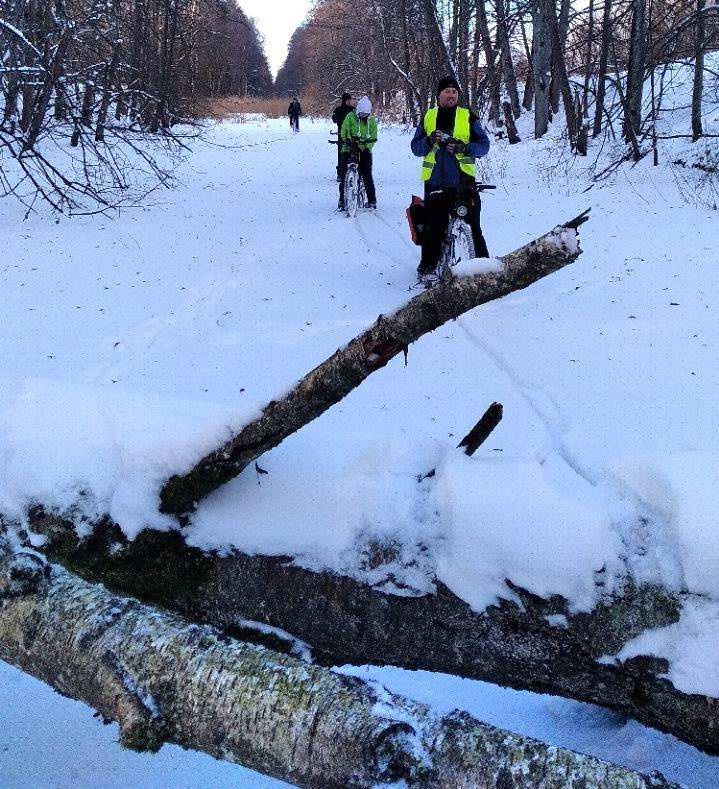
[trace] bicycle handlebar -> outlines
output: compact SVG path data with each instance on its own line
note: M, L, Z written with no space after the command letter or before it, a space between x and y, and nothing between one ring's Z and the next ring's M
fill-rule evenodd
M335 145L348 144L353 142L358 143L364 142L365 143L376 143L378 138L371 138L353 137L348 140L341 139L339 140L328 140L328 143Z
M465 185L441 187L432 191L430 194L438 194L446 192L450 193L474 190L480 192L489 190L493 190L497 188L495 185L489 184L474 183L473 185Z

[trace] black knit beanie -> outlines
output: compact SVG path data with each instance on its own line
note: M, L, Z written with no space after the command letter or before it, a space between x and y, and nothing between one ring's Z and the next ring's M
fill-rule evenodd
M436 90L436 95L438 96L445 89L449 87L454 87L458 92L462 92L457 81L453 76L445 76L439 80Z

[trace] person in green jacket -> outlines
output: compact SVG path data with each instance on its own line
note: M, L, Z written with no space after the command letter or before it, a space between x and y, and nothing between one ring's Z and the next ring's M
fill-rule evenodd
M358 145L360 153L359 167L365 186L369 208L376 209L376 192L372 172L372 150L377 140L377 121L372 115L372 106L370 100L367 96L363 96L359 101L355 110L347 114L342 124L340 133L341 157L340 163L339 198L338 210L345 210L344 180L349 160L349 140L353 138L359 140Z

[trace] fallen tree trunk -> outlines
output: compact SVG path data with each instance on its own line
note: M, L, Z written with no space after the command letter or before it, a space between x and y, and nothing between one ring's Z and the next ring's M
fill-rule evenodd
M111 594L100 586L90 584L33 553L12 551L7 542L0 542L0 657L45 681L64 694L91 704L107 719L119 722L122 743L132 748L156 750L164 742L176 742L308 787L374 787L404 781L410 787L541 787L552 789L580 785L586 789L645 789L671 786L660 775L645 777L625 769L484 725L467 714L457 713L439 719L426 707L354 678L346 677L264 648L229 639L208 626L189 625L178 617Z
M680 692L664 676L668 668L665 660L643 657L611 665L596 662L603 655L616 654L631 639L647 629L666 626L678 620L682 599L659 587L628 585L621 595L607 596L592 612L572 614L561 596L546 600L515 588L523 606L505 600L480 614L438 582L436 593L413 597L388 594L344 576L313 572L293 565L290 557L206 554L185 544L180 534L145 531L129 542L116 525L106 522L98 525L90 538L80 541L71 524L37 509L29 514L33 530L48 536L43 550L51 557L89 580L99 580L113 589L174 610L197 622L211 623L229 635L287 649L278 638L248 624L248 620L284 630L309 645L316 660L323 664L386 664L451 673L503 685L577 699L610 708L677 737L709 753L719 754L719 706L714 698Z
M423 335L478 306L524 288L575 260L579 256L578 228L588 218L586 213L501 258L501 268L494 272L458 277L421 293L391 315L379 317L374 325L354 339L305 376L285 395L267 405L257 419L246 425L222 446L202 459L187 473L171 477L163 486L160 496L160 510L165 513L180 514L192 511L196 502L238 475L253 461L341 400L369 376Z

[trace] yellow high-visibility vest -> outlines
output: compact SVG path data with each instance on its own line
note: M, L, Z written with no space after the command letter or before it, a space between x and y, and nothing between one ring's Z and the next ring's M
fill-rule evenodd
M466 144L470 142L470 111L465 108L457 107L452 135L456 139ZM436 152L439 146L435 144L427 155L423 158L421 176L423 181L429 181L436 162ZM475 177L475 159L463 153L455 153L460 170L468 176ZM425 133L429 136L437 127L438 108L430 108L425 114L423 122Z

